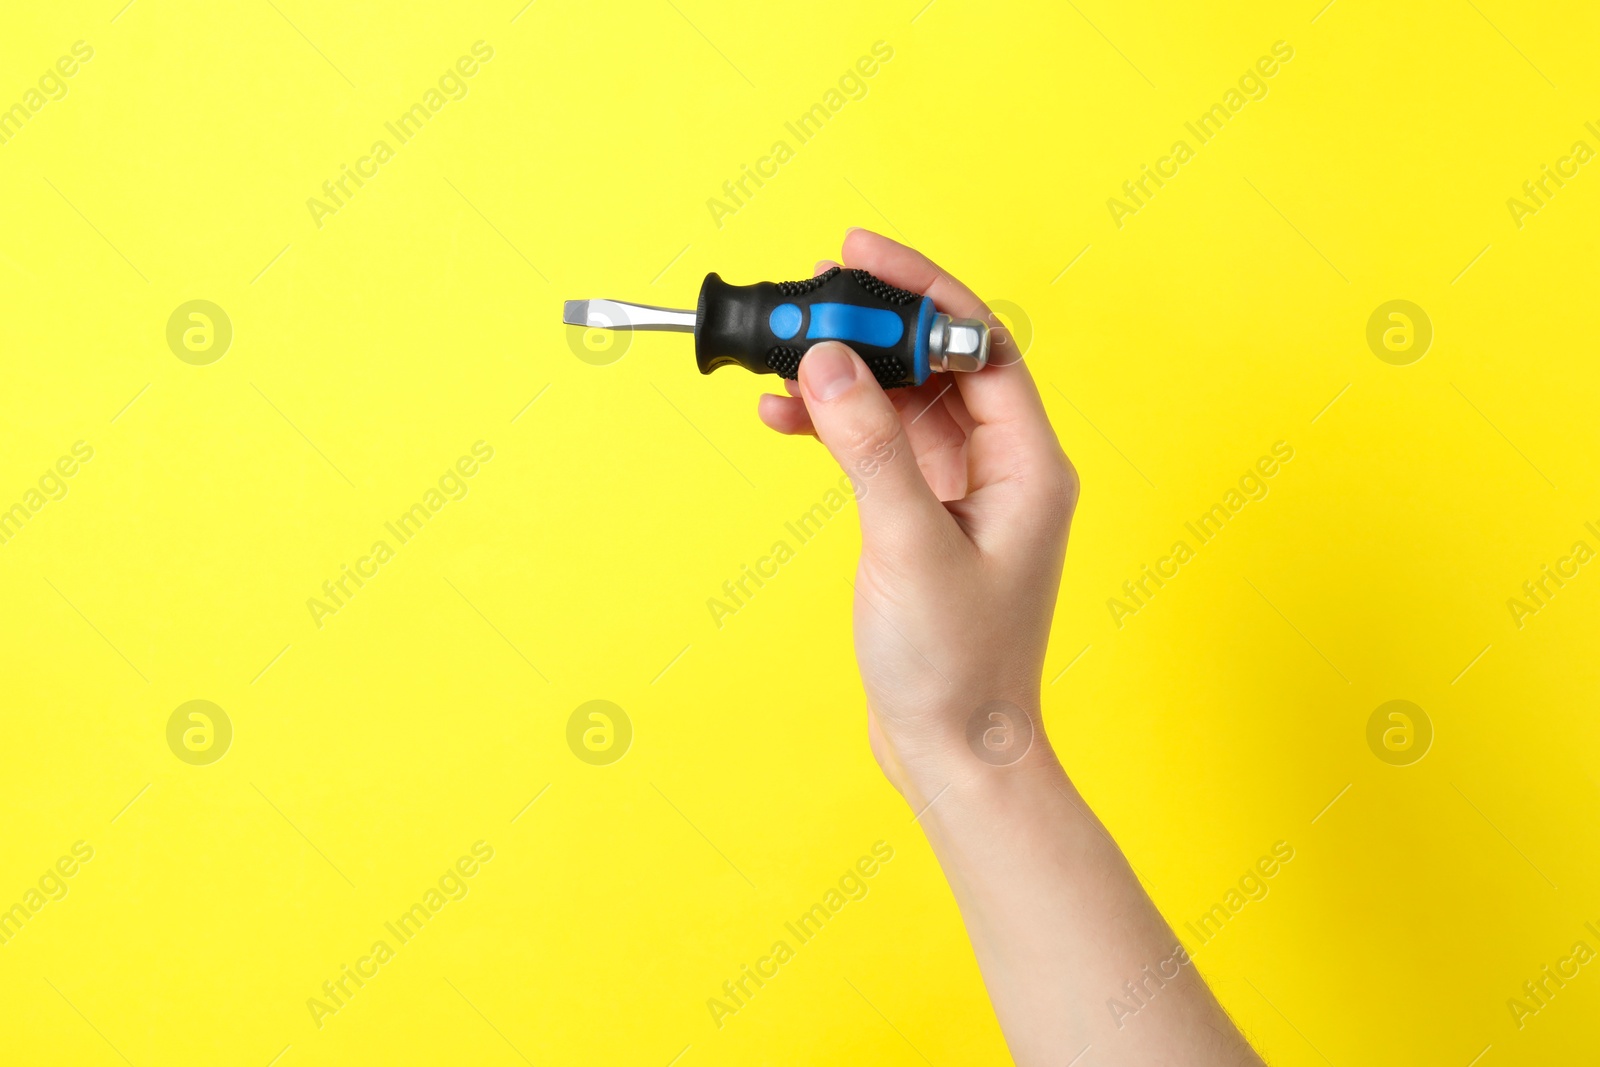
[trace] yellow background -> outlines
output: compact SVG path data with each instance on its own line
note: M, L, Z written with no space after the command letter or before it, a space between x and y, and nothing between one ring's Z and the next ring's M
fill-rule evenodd
M1032 322L1031 367L1084 484L1045 679L1049 730L1066 763L1180 933L1280 839L1296 856L1196 957L1224 1003L1273 1064L1557 1064L1594 1056L1600 968L1592 963L1519 1031L1505 1003L1600 921L1594 695L1600 578L1591 564L1519 631L1505 603L1600 520L1593 357L1600 165L1590 164L1519 230L1505 203L1600 120L1593 9L1485 1L1142 6L998 2L738 4L710 0L327 5L295 0L7 5L0 34L0 103L15 101L78 39L96 53L0 153L1 504L10 505L80 439L96 454L0 553L3 612L0 903L9 907L79 839L96 855L0 952L0 1059L54 1064L635 1063L995 1063L1007 1058L946 886L908 811L871 764L847 624L856 519L842 512L719 630L705 605L839 477L819 447L767 433L752 409L771 379L696 373L687 338L644 336L607 366L579 360L559 322L561 300L599 295L690 307L706 271L740 282L805 276L854 223L902 237ZM1145 609L1116 628L1109 599L1280 439L1296 457ZM705 1003L879 839L896 857L720 1031ZM319 1030L305 1004L479 839L496 854L429 926ZM469 486L320 630L305 605L479 439L496 450ZM320 230L305 204L480 39L495 57ZM1121 229L1105 204L1281 39L1295 57ZM568 715L594 698L625 708L636 735L620 763L589 767L566 747ZM1386 766L1366 746L1367 717L1391 698L1421 705L1436 735L1420 763ZM1436 337L1419 363L1391 367L1366 346L1367 316L1391 298L1423 306ZM235 337L220 362L191 367L166 346L167 317L191 298L224 307ZM166 746L167 718L192 698L222 706L236 734L219 763L188 766ZM881 39L895 54L808 145L784 131ZM706 201L783 137L796 156L719 229Z

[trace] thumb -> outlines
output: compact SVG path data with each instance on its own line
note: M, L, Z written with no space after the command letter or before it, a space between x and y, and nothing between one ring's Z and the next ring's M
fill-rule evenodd
M824 342L809 349L800 361L798 373L801 394L817 435L854 483L864 537L927 542L935 528L954 523L924 478L898 413L868 367L848 346L835 342Z

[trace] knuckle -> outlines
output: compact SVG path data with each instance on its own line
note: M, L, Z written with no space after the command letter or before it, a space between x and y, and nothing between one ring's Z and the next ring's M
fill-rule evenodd
M1066 500L1069 512L1075 508L1081 494L1081 479L1075 466L1063 451L1060 455L1059 485L1058 490Z
M882 411L876 411L854 423L845 431L842 442L844 451L854 466L863 472L874 472L893 460L897 452L901 426L898 414L886 405Z
M1033 485L1035 506L1042 525L1051 530L1064 529L1070 522L1080 496L1081 485L1077 471L1065 454L1058 449L1055 457L1042 468Z

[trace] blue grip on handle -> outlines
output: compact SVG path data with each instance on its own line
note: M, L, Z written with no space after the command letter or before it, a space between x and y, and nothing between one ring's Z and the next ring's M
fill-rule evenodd
M786 303L773 309L769 316L769 326L775 336L783 340L790 340L798 333L802 322L803 312L796 304Z
M891 310L838 303L817 303L810 307L810 323L805 337L814 340L833 340L889 348L899 343L904 333L904 325L899 315Z
M925 296L920 304L913 358L913 384L919 386L927 380L931 372L928 349L933 321L936 311L933 299Z
M836 302L822 302L810 306L806 339L816 341L831 340L890 349L899 344L904 335L905 325L899 314L890 310ZM912 357L912 384L919 385L929 378L928 343L935 308L931 298L924 297L918 310ZM793 303L783 303L773 308L768 317L768 327L776 338L787 341L797 337L807 317L801 307Z

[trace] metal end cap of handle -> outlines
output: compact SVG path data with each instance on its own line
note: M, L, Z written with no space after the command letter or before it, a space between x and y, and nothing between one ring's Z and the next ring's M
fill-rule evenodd
M988 362L990 339L989 327L985 322L975 319L955 319L943 313L934 316L929 339L929 365L932 372L973 372L982 369Z

